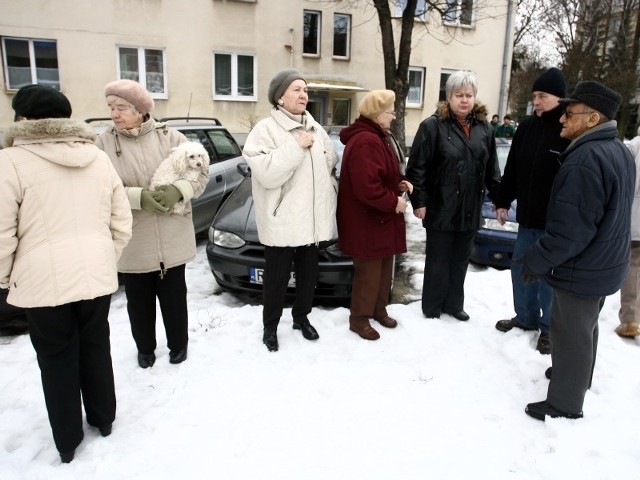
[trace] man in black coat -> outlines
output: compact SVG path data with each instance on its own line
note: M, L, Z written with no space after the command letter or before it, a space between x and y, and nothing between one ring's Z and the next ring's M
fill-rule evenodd
M526 414L543 421L546 417L580 418L586 392L591 384L598 339L598 317L606 296L615 293L621 286L629 269L630 247L630 219L635 183L635 165L632 155L622 142L617 139L617 125L614 119L623 97L599 82L585 81L579 83L570 97L560 99L566 110L560 120L562 127L561 136L572 141L561 157L562 164L556 176L550 198L545 233L526 254L521 277L525 283L536 281L543 276L554 289L554 300L550 332L551 344L552 372L546 400L527 405Z
M524 256L529 249L544 233L549 197L555 176L560 166L559 156L569 145L569 139L560 137L561 127L559 121L564 109L558 102L566 95L566 83L561 71L551 67L536 79L532 87L532 101L535 114L526 118L517 129L510 150L500 188L495 201L497 219L503 226L507 219L511 203L517 199L516 217L519 227L511 264L512 285L515 316L509 319L497 321L496 328L505 333L514 328L523 330L540 331L536 348L542 354L550 354L549 328L553 298L553 291L549 284L543 279L528 285L520 281Z

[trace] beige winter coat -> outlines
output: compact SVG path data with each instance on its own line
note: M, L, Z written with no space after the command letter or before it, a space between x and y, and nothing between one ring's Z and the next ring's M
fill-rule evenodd
M246 139L243 154L251 169L252 189L258 234L261 243L270 246L294 246L309 245L334 238L336 234L335 217L337 198L337 180L332 173L338 160L335 149L327 133L307 112L305 127L278 109L273 108L270 116L257 123ZM313 133L315 140L311 148L301 148L295 139L304 129Z
M118 271L125 273L143 273L167 269L184 264L193 259L196 253L195 234L192 219L190 202L184 214L155 215L141 209L140 200L142 189L148 189L152 175L163 160L169 156L170 149L186 141L184 135L174 129L150 119L142 125L137 135L124 130L110 129L100 135L95 144L107 153L121 178L128 196L133 215L133 236L123 253L118 264ZM181 191L185 203L203 193L208 181L208 175L201 174L197 182L180 180L173 184Z
M0 275L0 288L10 288L7 303L23 308L50 307L111 294L118 288L116 262L131 236L132 218L128 201L122 183L108 157L94 145L95 133L86 123L67 119L43 119L17 122L7 131L5 137L6 148L0 151Z

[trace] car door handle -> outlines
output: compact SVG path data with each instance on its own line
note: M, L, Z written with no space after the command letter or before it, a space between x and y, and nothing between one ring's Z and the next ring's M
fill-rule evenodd
M224 180L223 179L222 175L218 175L215 177L215 181L218 183L220 183Z

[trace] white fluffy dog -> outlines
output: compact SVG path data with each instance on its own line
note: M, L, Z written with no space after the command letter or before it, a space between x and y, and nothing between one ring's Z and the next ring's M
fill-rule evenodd
M178 180L183 179L191 181L197 181L200 174L208 175L209 165L209 155L200 142L185 142L176 147L172 148L170 154L158 167L152 177L150 185L150 190L156 190L158 186L171 184ZM182 200L177 202L172 211L179 214L184 214L186 209L185 201Z

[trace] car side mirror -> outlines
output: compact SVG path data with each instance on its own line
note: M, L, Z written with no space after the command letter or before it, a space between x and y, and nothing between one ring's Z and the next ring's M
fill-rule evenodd
M246 162L241 162L236 167L238 172L244 177L250 176L251 171L249 166Z

